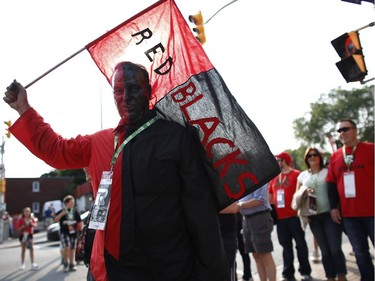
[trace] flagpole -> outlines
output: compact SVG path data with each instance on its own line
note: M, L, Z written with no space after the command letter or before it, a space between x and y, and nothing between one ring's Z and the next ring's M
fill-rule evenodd
M66 62L80 53L86 49L84 46L83 48L73 54L59 63L55 66L50 69L41 75L25 86L25 88L27 88L32 85L51 72Z

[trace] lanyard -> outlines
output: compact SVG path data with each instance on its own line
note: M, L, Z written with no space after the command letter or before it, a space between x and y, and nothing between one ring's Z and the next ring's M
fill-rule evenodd
M112 158L111 165L111 172L113 169L113 167L120 153L127 143L131 141L134 137L140 133L145 129L151 125L159 119L157 118L159 117L155 116L153 118L148 121L140 127L124 140L123 142L118 148L114 154ZM114 147L118 146L117 145L118 139L118 133L117 131L114 140Z
M343 159L346 165L347 165L348 171L350 170L350 165L353 163L354 159L354 153L357 147L357 143L353 148L352 154L348 155L346 155L346 151L345 146L342 147L343 157Z
M279 188L282 188L282 186L285 182L287 179L288 175L291 171L291 170L289 167L288 170L284 173L282 172L280 173L278 178ZM286 177L282 177L283 173L285 176Z
M280 173L279 176L278 180L279 186L279 188L283 188L282 187L285 182L287 178L287 174L285 174L285 177L282 177L282 173Z
M314 189L317 187L318 175L319 177L320 169L319 172L317 174L313 174L311 170L310 170L309 174L310 172L311 186L312 184L311 188Z

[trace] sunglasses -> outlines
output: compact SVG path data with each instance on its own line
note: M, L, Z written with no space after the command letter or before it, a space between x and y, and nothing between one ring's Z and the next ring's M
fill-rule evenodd
M338 133L345 132L346 132L353 128L354 127L341 127L343 128L339 128L337 131Z
M319 157L319 155L315 153L311 153L313 154L309 154L305 157L308 159L312 157Z

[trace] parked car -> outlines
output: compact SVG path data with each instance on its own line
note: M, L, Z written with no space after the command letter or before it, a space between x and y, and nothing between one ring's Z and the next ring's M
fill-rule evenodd
M60 239L60 223L58 222L54 222L56 223L53 223L47 227L47 240L50 241L59 241ZM86 223L86 218L88 217L89 213L89 211L87 211L81 214L81 218L84 224Z

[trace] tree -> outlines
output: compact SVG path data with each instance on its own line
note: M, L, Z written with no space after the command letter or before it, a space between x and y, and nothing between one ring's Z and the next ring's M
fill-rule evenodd
M70 185L65 192L66 194L64 195L73 194L76 188L76 187L86 182L86 176L83 170L84 169L75 169L71 170L53 170L48 173L42 175L41 177L72 177L72 181Z
M303 117L293 120L293 127L296 139L301 142L301 146L305 147L312 146L317 146L323 149L328 147L331 150L328 140L328 136L333 137L337 145L342 146L338 140L337 125L340 119L347 118L353 119L357 123L358 129L358 136L360 140L365 141L374 142L374 97L375 91L374 86L365 86L360 89L353 89L350 91L339 88L327 94L322 94L319 98L317 102L310 104L311 110Z

